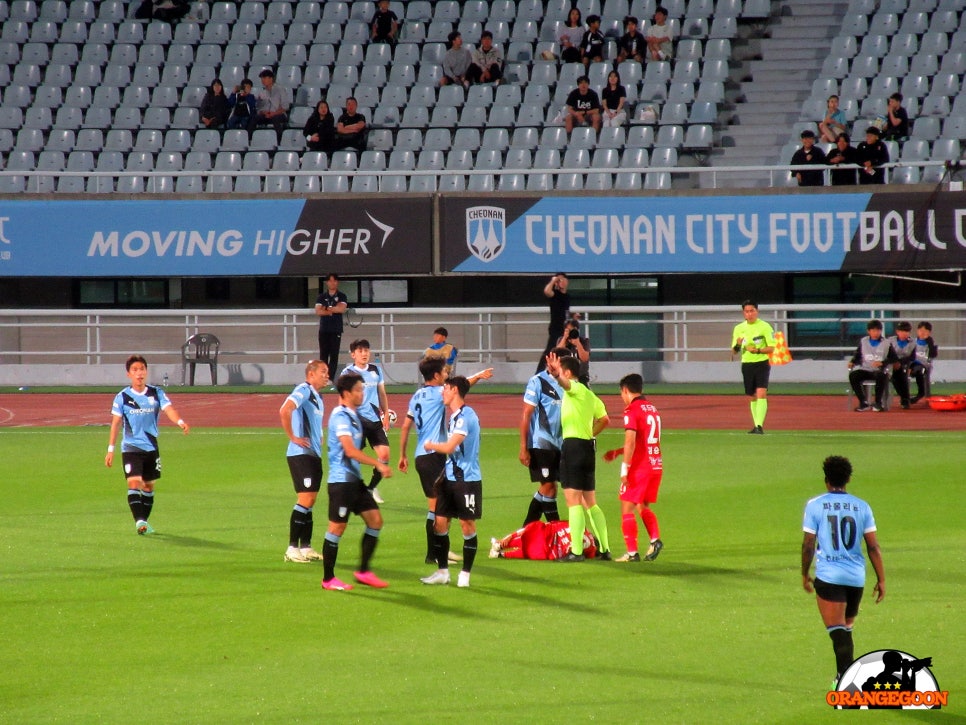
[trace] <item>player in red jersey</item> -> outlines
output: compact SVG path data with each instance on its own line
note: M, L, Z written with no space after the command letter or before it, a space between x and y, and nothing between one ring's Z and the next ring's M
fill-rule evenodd
M605 460L614 460L618 455L623 454L619 495L622 517L622 530L628 552L615 561L622 562L641 561L638 551L638 527L635 513L640 516L649 535L650 545L643 558L647 561L655 560L663 548L657 518L649 505L656 502L663 471L660 443L661 429L661 418L656 408L643 396L643 380L640 374L629 374L620 380L620 395L626 406L624 413L625 440L623 449L616 449L605 454Z
M555 560L565 557L571 550L571 539L569 522L560 520L545 522L537 520L500 539L491 539L490 558L524 559L539 560ZM596 554L596 543L590 531L584 530L584 555L588 558L594 558Z

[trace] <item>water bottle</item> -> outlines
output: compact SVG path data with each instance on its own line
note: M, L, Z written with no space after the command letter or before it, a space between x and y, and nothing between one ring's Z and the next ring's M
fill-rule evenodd
M162 387L168 387L169 377L168 373L164 373L162 383Z

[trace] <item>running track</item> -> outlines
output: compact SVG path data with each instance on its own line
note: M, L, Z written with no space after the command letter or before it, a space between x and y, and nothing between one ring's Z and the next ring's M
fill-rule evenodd
M966 430L966 413L936 412L921 403L910 410L893 409L883 413L857 413L852 410L854 402L843 394L836 396L770 396L765 430L850 430L863 431L934 430L949 431ZM11 393L0 395L0 427L84 426L109 424L112 395L81 393L71 394ZM200 393L172 390L172 400L178 411L192 427L279 427L278 409L286 397L281 394L252 393L248 394ZM649 398L661 411L664 429L724 429L747 430L751 424L747 400L744 396L655 395ZM470 394L467 402L477 411L484 427L512 428L519 424L523 395ZM623 404L617 395L602 395L613 426L619 426ZM391 394L390 405L401 417L408 406L409 395ZM335 394L327 391L323 396L327 406L335 405ZM171 425L163 416L163 425Z

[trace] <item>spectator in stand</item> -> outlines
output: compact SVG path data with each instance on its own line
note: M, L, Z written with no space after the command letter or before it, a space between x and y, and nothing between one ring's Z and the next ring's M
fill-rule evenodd
M887 121L885 129L883 131L883 138L887 141L900 141L905 140L910 134L908 113L902 106L903 96L899 93L894 93L889 98L887 104Z
M389 7L390 5L389 0L378 0L377 5L377 9L373 17L371 24L371 42L376 43L385 43L395 46L397 39L399 27L398 17Z
M190 7L188 0L144 0L135 11L135 19L152 19L172 23L176 22L188 14Z
M220 79L216 78L212 82L201 103L199 113L202 124L208 128L221 128L227 122L230 111L229 100L224 91L224 87Z
M827 159L822 149L815 146L816 135L812 130L806 129L801 132L802 147L792 155L791 166L827 164ZM824 186L824 170L802 170L793 173L799 186Z
M835 168L830 173L831 185L857 185L857 168L836 168L842 166L858 165L857 151L850 143L850 136L846 133L840 133L836 140L836 147L832 149L827 157L827 163Z
M340 116L336 125L336 138L335 149L341 149L352 148L360 152L365 151L367 141L366 120L363 114L358 113L358 105L356 97L349 97L346 101L345 112Z
M566 63L581 62L581 42L585 32L582 21L581 11L576 7L572 7L569 12L567 20L559 38L561 50L561 60Z
M633 60L643 64L644 58L647 51L647 42L643 35L638 32L638 19L633 16L626 16L624 19L625 34L621 37L618 43L618 55L616 60L618 64L626 60Z
M336 133L334 116L331 112L327 101L323 99L318 102L315 112L308 119L303 130L307 146L310 150L324 152L329 156L335 149Z
M668 11L664 7L658 6L655 10L653 23L647 30L646 40L648 51L647 56L649 60L670 60L673 54L672 35L671 27L667 24Z
M822 142L834 143L838 140L839 135L847 131L847 120L844 111L839 109L839 97L836 95L831 95L827 100L827 110L824 120L819 123L820 139Z
M248 128L250 120L255 115L256 99L252 92L253 82L246 77L234 90L228 101L230 112L226 127L230 129L243 128Z
M608 74L607 83L601 94L603 111L602 116L602 126L607 127L618 127L623 126L627 118L625 107L627 94L625 88L621 83L620 75L613 70Z
M253 131L259 125L270 125L275 129L279 143L288 121L288 110L291 102L287 90L275 84L275 76L273 71L269 69L264 69L258 74L263 88L256 95L256 112L249 122L249 132Z
M603 35L600 31L601 18L597 15L589 15L587 21L587 29L582 38L580 47L581 53L581 61L587 69L592 62L602 62L605 40Z
M470 51L463 47L463 40L461 34L457 31L453 31L448 36L447 51L444 56L442 62L443 76L439 84L444 85L451 84L469 86L467 75L472 59Z
M882 165L890 161L889 153L887 148L880 138L880 130L874 126L869 126L865 132L866 140L860 143L856 149L857 163L863 167L858 174L860 184L885 184L885 173Z
M595 131L599 131L601 127L601 105L597 92L590 88L590 80L585 74L577 79L578 87L569 94L566 102L564 119L567 135L571 134L574 127L588 125L593 127Z
M479 47L471 53L471 63L466 73L466 77L470 83L499 83L502 78L502 72L504 60L502 47L493 45L493 36L491 31L487 30L482 33Z

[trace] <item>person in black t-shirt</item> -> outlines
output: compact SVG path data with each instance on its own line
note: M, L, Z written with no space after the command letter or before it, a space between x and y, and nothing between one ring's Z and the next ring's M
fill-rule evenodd
M845 133L840 133L836 140L836 148L832 149L827 156L827 163L834 167L857 164L858 162L856 149L850 143L850 136ZM831 185L857 185L857 168L833 168L830 173Z
M367 126L365 116L359 113L357 99L350 96L346 101L345 112L339 117L336 127L336 149L352 148L362 152L366 149Z
M885 172L881 166L890 161L889 153L887 148L880 138L880 130L874 126L869 126L866 131L866 140L857 146L857 161L863 168L858 172L859 184L885 184Z
M550 321L548 327L548 339L546 347L540 358L536 371L538 373L546 368L546 357L554 347L564 331L565 326L570 314L570 296L568 292L569 280L566 274L558 271L543 288L543 294L548 300L550 311Z
M397 41L397 37L399 26L398 21L398 17L393 11L389 9L389 0L379 0L377 4L377 10L374 15L371 24L371 42L376 43L387 43L391 45L395 45Z
M601 18L597 15L590 15L587 19L588 30L584 33L581 43L581 60L585 67L589 67L591 62L600 62L603 58L603 50L605 42L604 36L600 31Z
M585 75L577 79L578 87L569 94L566 103L565 114L565 126L569 136L575 126L590 125L598 132L601 127L601 106L598 94L590 86L589 78Z
M822 149L815 146L816 134L808 129L801 131L802 147L793 154L790 165L808 165L827 164L827 159ZM799 186L824 186L824 170L803 170L794 172Z
M897 141L904 140L910 134L908 113L902 106L903 96L899 93L894 93L888 98L887 115L887 123L883 133L884 140L890 140Z
M628 59L643 63L645 54L647 47L647 42L643 35L638 32L638 19L633 16L626 16L624 20L625 33L618 42L618 55L616 60L618 64Z
M326 279L326 288L319 293L315 305L315 313L319 318L319 331L318 336L321 361L326 363L329 370L339 371L338 359L343 331L343 316L348 306L347 296L339 290L339 276L331 272Z

